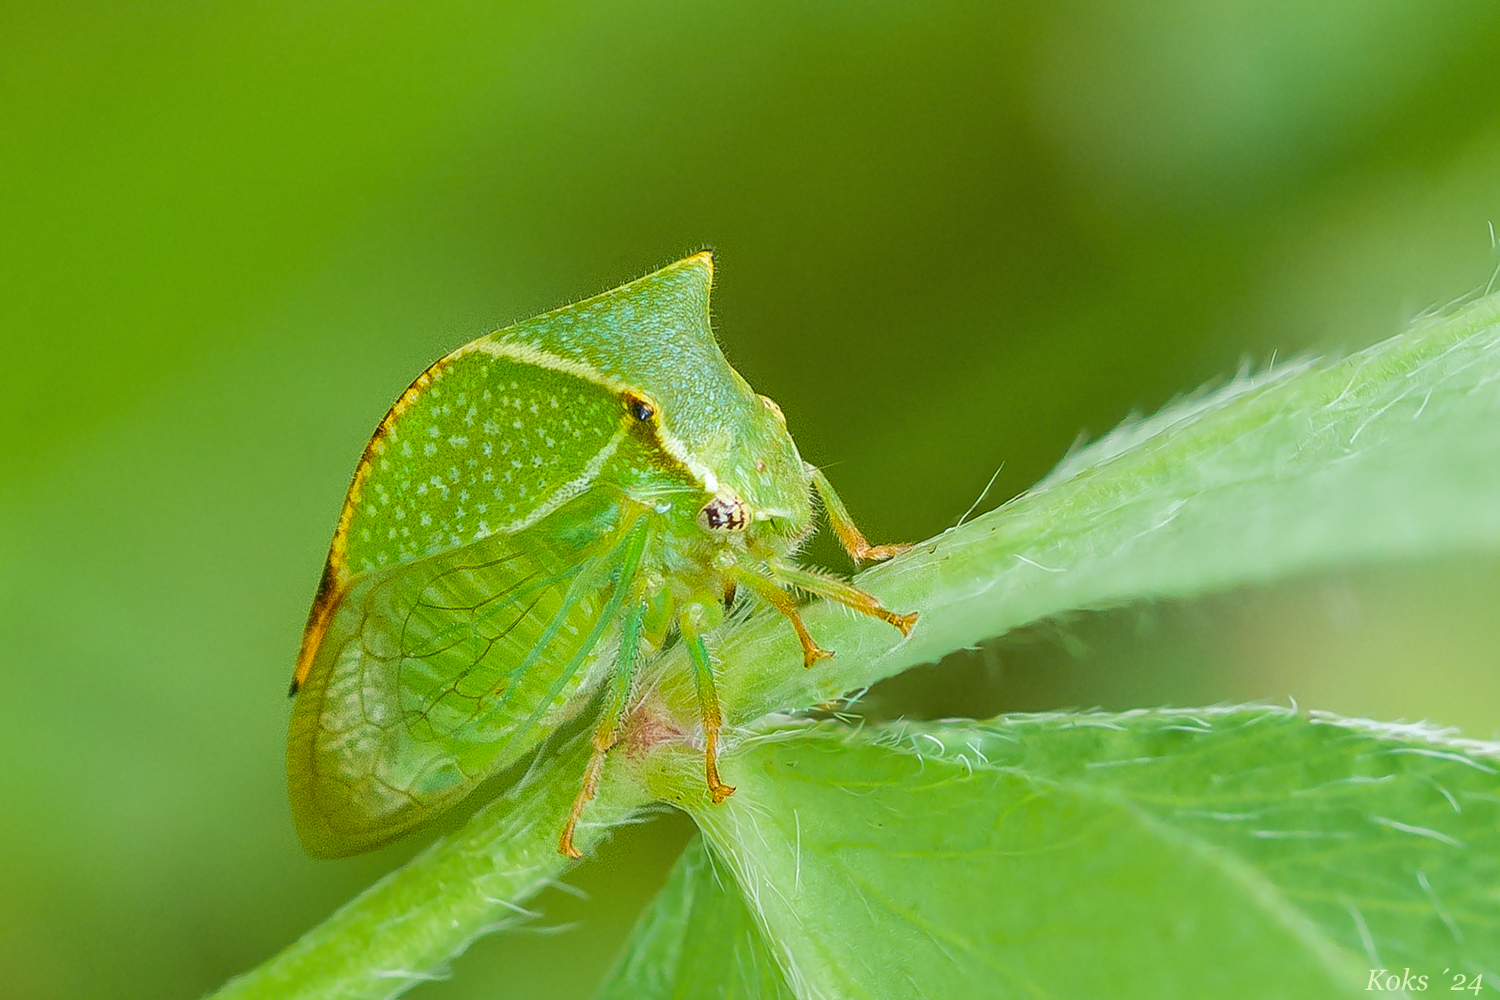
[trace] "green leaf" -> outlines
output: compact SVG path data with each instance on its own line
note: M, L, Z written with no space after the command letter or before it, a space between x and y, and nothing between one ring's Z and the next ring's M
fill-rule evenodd
M915 632L906 642L890 628L820 603L803 614L812 636L839 655L804 672L791 633L777 616L764 615L720 639L716 650L723 663L719 688L730 721L743 724L770 712L821 704L904 670L1050 615L1150 598L1180 597L1344 566L1500 550L1500 298L1492 295L1448 317L1434 318L1340 362L1300 362L1234 383L1119 430L1068 458L1036 489L855 579L894 609L922 613ZM668 656L659 669L667 699L685 712L692 702L691 676L681 658Z
M757 924L735 886L716 870L700 838L693 840L676 863L665 887L642 917L597 1000L791 1000L795 995L787 986L776 961L767 948Z
M1362 993L1372 969L1496 976L1500 959L1500 746L1455 740L1413 727L1388 727L1264 707L1023 716L979 724L848 728L835 723L782 725L742 743L724 765L739 794L715 807L701 794L680 796L735 882L799 996L879 997L1044 995L1330 997ZM678 754L657 777L662 794L689 787L692 761ZM719 900L713 916L694 898L693 919L712 924L735 904ZM643 926L654 929L675 919L668 901ZM679 879L701 888L703 876L679 872Z

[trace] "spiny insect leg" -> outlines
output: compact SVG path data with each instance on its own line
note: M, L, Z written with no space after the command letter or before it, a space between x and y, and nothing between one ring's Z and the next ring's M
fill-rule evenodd
M679 617L679 629L692 659L705 738L705 769L707 783L713 803L720 803L735 791L735 787L722 783L717 766L719 732L722 725L722 717L708 653L700 634L698 618L701 610L689 605Z
M811 668L818 660L834 656L834 652L820 648L810 636L799 614L795 598L770 578L741 567L736 567L733 572L736 579L744 582L790 621L802 647L805 668Z
M861 613L882 619L900 630L903 635L909 635L917 620L918 613L899 614L884 607L876 597L846 582L779 561L770 561L766 564L772 579L815 595L841 603Z
M642 622L647 608L641 603L629 612L623 624L619 657L604 700L599 724L592 738L593 750L585 770L582 787L574 802L559 841L558 852L575 860L582 857L573 840L575 829L585 807L595 796L607 753L617 741L619 725L624 713L636 671Z
M912 545L905 543L871 545L856 525L831 483L821 471L808 464L807 469L827 515L828 521L845 550L855 561L888 559L909 549Z

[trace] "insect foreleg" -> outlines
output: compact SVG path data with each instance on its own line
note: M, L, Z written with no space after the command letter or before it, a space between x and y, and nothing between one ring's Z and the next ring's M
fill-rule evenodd
M831 483L820 470L809 464L804 464L822 503L830 525L847 553L855 560L881 560L890 558L910 548L909 544L902 543L873 546L869 543L856 525Z
M722 725L722 716L712 672L712 665L699 630L701 609L689 605L679 617L679 628L693 664L698 697L705 738L705 767L707 783L713 803L721 802L735 791L735 787L724 784L720 779L717 766L719 732Z
M595 796L606 755L617 741L619 724L624 714L639 660L639 647L642 624L647 608L646 604L640 602L628 612L623 624L618 659L603 702L599 724L592 738L593 751L585 770L582 787L572 806L569 817L559 840L559 853L574 859L583 857L572 841L575 828L587 803Z

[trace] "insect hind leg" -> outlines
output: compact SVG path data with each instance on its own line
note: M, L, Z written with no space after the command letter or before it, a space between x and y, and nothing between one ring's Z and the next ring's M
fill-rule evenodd
M592 737L593 752L585 769L582 787L571 808L569 816L559 840L558 852L574 860L583 857L574 842L575 830L586 806L595 797L606 756L618 740L620 722L624 715L639 660L639 645L646 604L639 604L630 610L622 626L621 645L617 663L606 693L599 723Z

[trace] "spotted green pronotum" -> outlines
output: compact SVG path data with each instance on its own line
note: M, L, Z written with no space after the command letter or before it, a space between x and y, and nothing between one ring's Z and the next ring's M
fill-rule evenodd
M596 787L643 656L678 635L693 665L701 709L708 788L716 803L734 791L716 772L720 711L704 634L720 622L738 587L753 592L788 618L802 645L806 667L825 655L804 629L789 587L833 599L909 632L917 616L895 614L859 588L794 566L789 558L813 526L812 492L816 491L843 546L854 559L886 559L901 547L868 545L823 474L802 461L775 402L754 392L719 352L708 321L713 257L703 252L615 290L477 339L430 366L397 400L364 450L342 509L297 660L287 773L293 813L303 845L314 856L342 856L378 847L427 821L532 749L603 689L593 752L558 849L574 858L573 828Z

